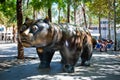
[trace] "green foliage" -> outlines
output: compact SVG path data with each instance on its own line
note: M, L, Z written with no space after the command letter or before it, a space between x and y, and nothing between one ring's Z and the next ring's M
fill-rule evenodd
M6 24L8 20L2 12L0 10L0 24Z
M60 8L65 9L66 6L65 1L66 0L55 0L55 3L59 4L58 5L58 9L62 9Z
M120 0L117 0L116 11L116 20L119 25L120 23Z
M0 12L5 16L1 18L8 18L6 19L8 20L3 22L7 24L8 22L8 24L11 23L12 23L16 21L16 0L7 0L1 4L0 5Z
M30 4L28 7L30 8L27 8L27 6L24 6L23 9L23 18L25 19L27 17L32 18L33 12L33 8Z
M95 1L89 4L88 3L89 10L91 13L92 14L96 15L97 16L106 17L108 13L108 5L107 0L95 0Z
M26 16L30 16L30 18L33 14L33 9L37 11L39 11L41 9L45 11L44 9L47 9L53 5L53 3L58 4L57 9L63 12L61 13L65 15L63 16L66 16L67 11L66 7L67 8L66 4L69 3L71 4L71 7L77 10L78 6L82 4L80 3L85 3L86 7L89 10L85 12L88 14L86 15L93 17L99 16L104 17L108 18L107 17L109 12L111 13L111 19L113 19L113 0L29 0L28 9L26 5L25 7L24 5L28 3L24 3L23 5L23 14L24 18ZM16 0L0 0L0 22L5 24L7 22L11 23L12 22L16 22ZM117 23L119 23L120 25L120 0L116 0L116 5L117 3L116 10L117 15L116 17L117 21L116 19ZM55 13L56 13L56 14L53 15L53 17L57 15L57 14L57 11L53 9L52 11ZM110 1L110 5L109 7L108 1ZM26 2L24 0L22 1ZM95 24L96 22L96 21L95 19ZM96 19L98 18L94 18Z
M30 2L30 6L31 4L32 6L35 10L40 10L42 8L48 8L52 6L53 2L56 2L56 0L33 0Z
M2 4L0 6L0 11L3 11L5 16L10 17L8 16L12 16L16 14L16 0L8 0L6 1Z
M113 0L93 0L91 4L91 2L89 2L86 4L89 10L89 13L93 16L97 16L106 17L107 19L108 16L109 11L111 16L110 17L110 18L112 21L114 16L112 15L114 15L113 10ZM117 3L116 8L116 20L119 25L120 23L120 7L119 3L120 5L120 0L116 0L116 5ZM110 2L109 3L109 1L110 1Z
M43 6L43 1L41 0L33 0L30 2L30 6L31 4L32 6L35 10L38 10L42 8Z

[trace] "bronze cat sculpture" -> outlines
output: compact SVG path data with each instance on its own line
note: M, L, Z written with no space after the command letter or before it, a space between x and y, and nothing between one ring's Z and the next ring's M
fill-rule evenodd
M23 46L26 47L36 47L37 53L40 59L40 68L48 68L50 67L50 63L54 53L57 50L59 50L60 53L62 58L61 62L62 62L64 66L63 67L64 71L68 72L69 73L74 72L74 68L76 63L77 63L78 59L81 58L81 65L89 66L90 64L90 60L92 55L93 47L96 43L93 39L90 33L87 29L82 28L78 26L76 26L69 24L54 24L49 22L44 19L34 20L27 18L26 18L25 22L21 28L20 33L21 41Z

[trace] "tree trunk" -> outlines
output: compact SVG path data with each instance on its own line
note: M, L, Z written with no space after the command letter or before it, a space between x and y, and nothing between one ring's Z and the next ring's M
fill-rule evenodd
M52 16L51 5L50 8L48 10L48 16L50 20L51 23L52 21Z
M85 13L86 15L85 10L85 4L83 2L82 11L83 11L84 23L84 24L87 29L87 25L86 17Z
M110 23L110 11L108 14L108 39L111 40L111 34Z
M76 24L76 8L74 8L74 24Z
M34 7L33 9L33 18L35 21L36 16Z
M101 41L101 22L100 24L101 18L99 14L99 34L100 34L99 38Z
M16 41L16 32L15 25L13 25L13 34L12 32L13 35L12 40L14 44Z
M22 15L22 0L17 0L17 6L16 4L17 8L16 7L17 11L17 23L18 29L17 27L18 31L18 59L24 59L24 49L21 43L20 38L20 33L19 35L20 28L22 25L23 16Z
M89 24L88 28L90 28L92 24L92 19L89 15Z
M108 7L109 11L108 16L108 39L111 40L111 36L110 23L110 0L108 0Z
M67 22L70 23L70 2L68 2L67 9Z
M27 0L27 10L28 8L29 0Z
M113 7L114 11L114 36L115 34L114 41L114 46L115 44L114 48L115 52L117 49L117 45L116 32L116 5L115 7L116 0L114 0L113 6L114 8Z
M59 8L58 20L58 23L60 23L60 14L61 8Z

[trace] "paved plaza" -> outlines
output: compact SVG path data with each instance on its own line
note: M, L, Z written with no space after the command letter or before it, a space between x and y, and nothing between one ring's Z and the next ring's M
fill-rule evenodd
M62 64L60 63L61 57L58 52L57 50L55 54L53 57L51 64L51 68L49 69L42 69L44 70L38 69L39 64L39 60L37 55L36 52L35 48L26 48L25 47L24 52L26 59L22 60L18 60L16 59L17 53L17 44L13 43L11 44L12 43L8 44L0 44L0 80L120 80L120 52L118 51L113 51L101 52L94 50L93 55L91 62L91 66L89 67L87 67L79 66L80 62L80 59L76 65L74 73L65 73L62 69Z

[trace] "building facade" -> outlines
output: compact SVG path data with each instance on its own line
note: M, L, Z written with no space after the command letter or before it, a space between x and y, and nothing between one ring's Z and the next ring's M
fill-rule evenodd
M101 37L105 39L109 39L109 30L108 23L108 19L102 18L100 22L101 26ZM91 34L95 35L96 33L97 35L97 39L99 39L99 34L100 36L99 30L99 26L97 25L91 25L93 26L89 27ZM110 32L111 34L110 35L111 39L114 39L114 32L113 23L111 23L110 26Z

